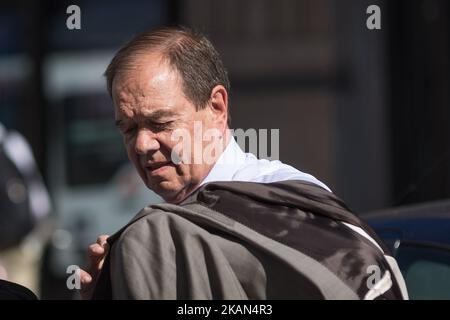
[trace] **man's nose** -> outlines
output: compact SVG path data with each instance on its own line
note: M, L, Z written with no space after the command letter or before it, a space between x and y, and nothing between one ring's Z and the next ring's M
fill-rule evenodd
M160 147L158 140L157 141L156 136L154 133L147 129L140 129L137 133L135 144L135 151L136 153L141 155L145 155L149 152L155 151L159 149Z

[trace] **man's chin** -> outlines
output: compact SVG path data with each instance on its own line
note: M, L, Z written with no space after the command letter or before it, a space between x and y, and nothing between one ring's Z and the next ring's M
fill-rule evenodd
M147 183L147 187L153 191L157 194L167 202L169 203L173 203L180 202L176 199L180 197L180 191L182 191L182 189L177 186L174 182L165 180L160 180L162 181L152 181L151 183Z

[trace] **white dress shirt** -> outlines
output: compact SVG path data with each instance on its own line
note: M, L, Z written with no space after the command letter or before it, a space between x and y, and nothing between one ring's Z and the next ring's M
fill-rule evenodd
M211 182L226 181L241 181L267 183L288 180L299 180L313 183L331 192L331 190L325 184L309 174L300 171L291 166L285 164L278 160L271 161L266 159L259 159L254 155L250 153L244 153L233 137L220 157L205 179L202 181L201 185Z

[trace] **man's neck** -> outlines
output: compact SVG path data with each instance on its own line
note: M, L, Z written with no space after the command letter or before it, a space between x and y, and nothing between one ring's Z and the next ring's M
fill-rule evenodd
M208 171L201 181L194 186L190 185L185 189L180 192L184 192L184 196L178 196L174 199L170 200L171 201L164 199L169 203L178 204L182 202L193 193L202 185L203 185L205 180L209 175L227 148L229 144L231 139L233 139L231 133L230 129L227 127L222 137L221 138L221 142L220 146L219 151L215 157L213 164L210 167ZM190 190L186 192L186 189Z

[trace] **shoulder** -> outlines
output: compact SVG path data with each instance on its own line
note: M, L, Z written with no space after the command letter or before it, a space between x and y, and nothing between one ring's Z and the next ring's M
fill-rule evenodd
M278 160L257 159L254 155L248 156L246 162L236 173L233 178L233 180L239 180L252 182L269 183L290 180L299 180L309 182L319 186L330 192L331 192L329 187L321 181L312 175L301 171L293 167Z
M127 254L131 252L141 250L148 251L156 248L158 250L176 246L186 238L192 236L200 237L208 234L205 230L192 221L174 212L167 210L163 210L158 208L146 207L118 234L114 236L116 239L113 244L115 251Z

